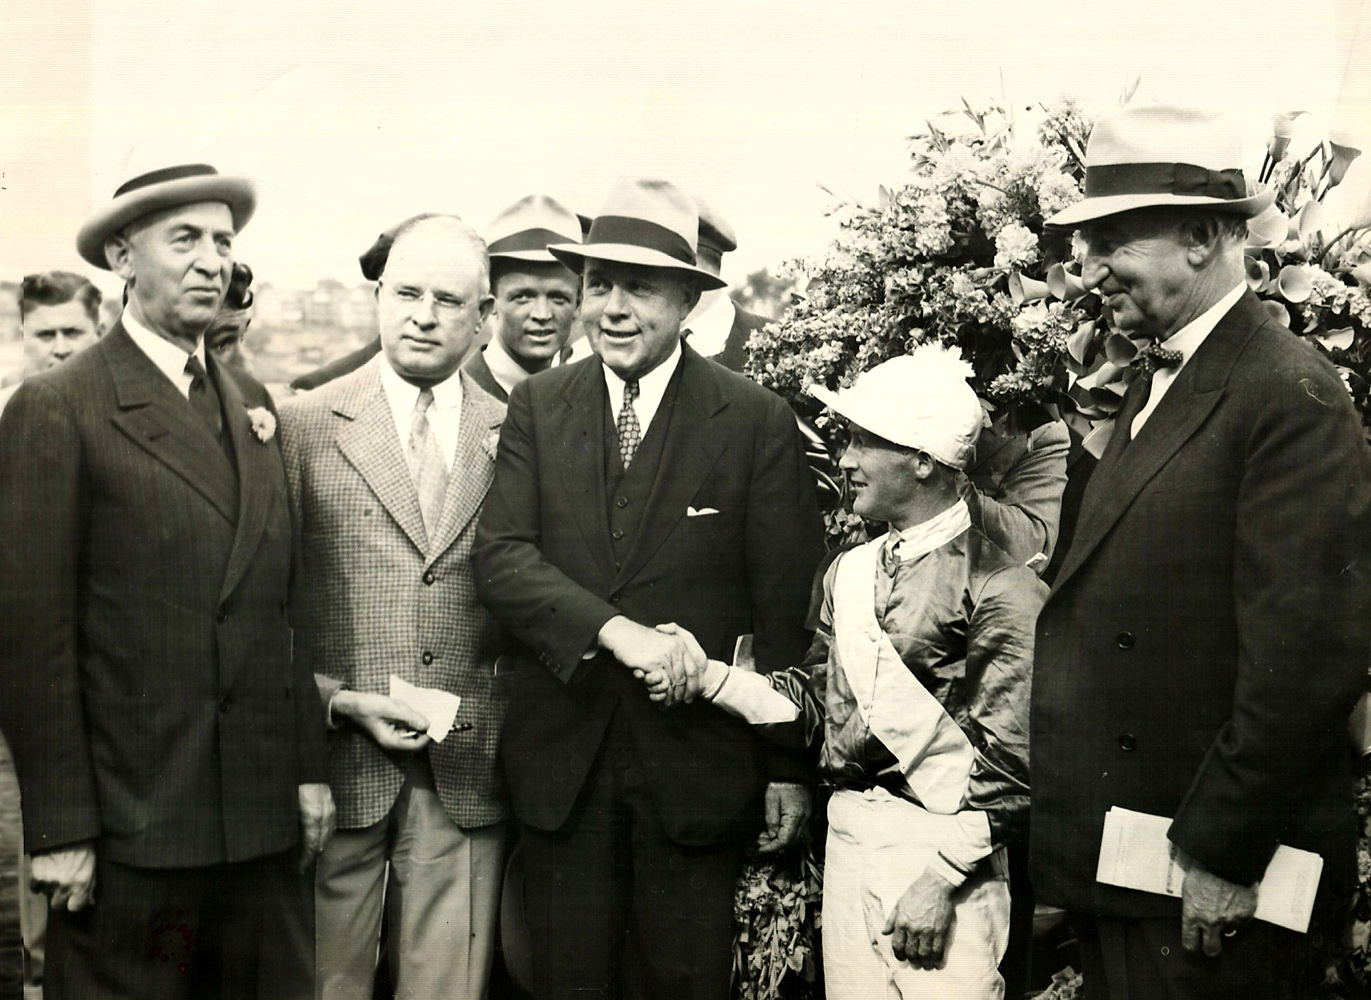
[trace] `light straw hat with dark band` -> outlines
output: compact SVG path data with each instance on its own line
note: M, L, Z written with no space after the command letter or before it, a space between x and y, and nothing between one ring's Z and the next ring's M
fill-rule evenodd
M228 206L232 215L235 232L241 231L255 212L256 198L254 186L247 178L221 174L212 166L205 164L186 164L159 169L131 179L117 189L111 202L96 212L81 228L77 237L77 250L84 259L97 268L110 270L103 246L108 238L139 218L164 209L205 202L221 202Z
M1242 156L1240 132L1225 116L1192 108L1157 104L1130 104L1100 119L1091 134L1086 153L1085 199L1046 220L1047 226L1074 227L1088 221L1148 206L1197 206L1252 218L1274 201L1274 190L1250 194L1241 168Z
M487 225L484 235L491 258L556 263L556 258L546 250L550 244L580 243L582 233L578 216L547 195L535 194L523 198L506 209Z
M694 202L687 194L666 181L645 179L622 179L610 193L599 215L595 217L583 244L569 243L548 246L549 251L571 269L580 272L586 258L670 269L692 274L701 290L726 287L726 282L696 265L695 247L698 239L699 221Z

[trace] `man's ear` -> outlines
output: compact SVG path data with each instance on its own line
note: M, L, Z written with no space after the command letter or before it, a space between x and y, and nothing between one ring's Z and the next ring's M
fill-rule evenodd
M938 474L938 462L927 452L922 450L914 449L910 456L916 477L921 481L926 481Z
M481 300L478 306L480 321L483 324L491 314L495 303L495 296L487 294Z
M104 253L111 270L127 282L133 281L134 273L131 258L131 247L127 238L121 234L112 234L106 238L104 246Z
M684 310L682 314L682 320L684 320L696 306L700 300L702 291L698 284L691 282L685 286L685 293Z

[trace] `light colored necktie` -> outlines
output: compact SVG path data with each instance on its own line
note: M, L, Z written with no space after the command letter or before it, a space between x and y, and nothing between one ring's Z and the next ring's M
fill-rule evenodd
M634 380L624 382L623 401L616 427L621 458L624 469L628 469L641 442L641 431L637 416L632 404L639 394L639 382Z
M431 388L423 388L419 394L412 416L409 441L409 461L411 474L417 491L422 518L428 538L432 539L442 510L448 486L448 474L438 442L430 424L427 413L434 400Z

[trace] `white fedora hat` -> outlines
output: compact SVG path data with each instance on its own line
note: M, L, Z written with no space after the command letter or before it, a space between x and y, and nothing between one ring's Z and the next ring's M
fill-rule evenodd
M487 226L484 235L491 258L556 263L557 259L546 249L551 244L581 243L581 227L577 215L549 196L534 193L519 200L496 216Z
M979 398L966 380L975 374L971 365L960 357L960 348L929 343L918 346L912 354L890 359L860 374L850 387L835 392L817 384L808 392L835 412L869 432L903 447L926 451L942 463L956 469L964 469L972 454L985 417Z
M699 233L699 217L691 197L667 181L647 179L621 179L609 195L601 211L594 219L583 243L568 243L549 246L549 252L572 270L580 271L586 258L671 269L694 275L701 290L726 287L726 282L698 266L695 250Z
M1252 218L1274 201L1274 190L1250 194L1241 168L1242 156L1240 135L1233 123L1221 114L1181 106L1145 103L1128 105L1100 119L1092 131L1086 151L1085 199L1045 220L1048 226L1065 227L1142 207L1163 206L1199 206Z
M159 169L131 179L117 189L111 202L95 212L80 229L77 238L78 253L89 263L98 268L110 270L103 250L106 239L134 220L163 209L204 202L223 202L231 209L235 232L241 231L253 215L256 205L255 189L251 181L243 177L219 174L215 168L206 164L186 164Z

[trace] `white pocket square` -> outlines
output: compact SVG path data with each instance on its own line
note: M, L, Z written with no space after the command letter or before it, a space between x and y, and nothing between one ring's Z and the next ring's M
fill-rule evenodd
M693 517L717 514L720 512L717 509L708 507L697 509L692 506L688 506L686 513L688 517Z

